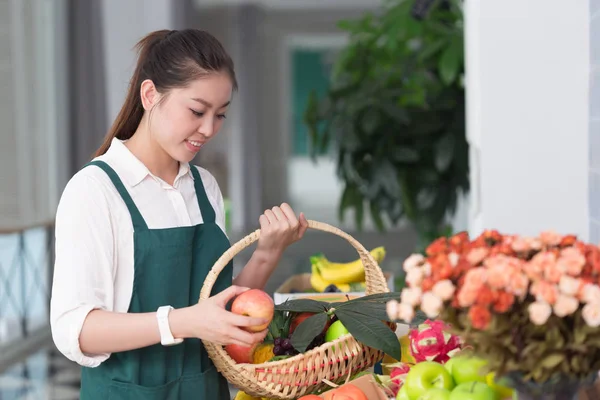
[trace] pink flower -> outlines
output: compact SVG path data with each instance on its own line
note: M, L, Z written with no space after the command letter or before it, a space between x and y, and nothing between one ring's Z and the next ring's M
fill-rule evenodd
M565 275L560 278L559 284L559 288L560 292L566 295L571 296L576 296L578 293L582 284L582 280Z
M555 263L550 263L544 268L546 268L544 271L544 275L545 279L553 283L559 283L559 282L565 271L565 270L561 268L559 264Z
M487 276L487 282L490 287L497 289L504 289L509 283L509 279L512 271L508 267L509 264L503 260L499 259L499 255L488 260L490 262L485 264L488 265Z
M511 243L512 249L516 252L522 253L531 251L532 250L539 250L541 247L541 242L539 239L535 238L516 236Z
M420 254L412 254L404 261L403 266L404 271L407 272L411 269L420 266L425 260L425 258Z
M526 274L520 273L516 273L511 276L510 277L508 285L507 290L512 293L516 296L522 299L525 297L528 291L528 288L530 281Z
M593 284L588 283L583 286L580 293L580 298L583 302L587 303L600 304L600 286Z
M538 280L542 278L546 269L551 268L550 266L555 264L556 260L556 256L550 252L540 252L535 255L531 260L524 265L525 272L531 280Z
M584 306L582 310L582 316L584 320L588 326L596 328L596 327L600 326L600 304L596 303L589 303Z
M407 304L401 303L400 302L398 309L398 319L406 322L409 323L413 320L415 312L414 313L414 308Z
M482 267L474 268L466 272L464 285L469 287L473 290L478 290L487 280L487 273L488 273L486 269Z
M420 285L424 278L424 273L422 269L418 267L414 267L416 268L412 268L407 271L405 280L409 287L417 287Z
M460 257L456 252L452 252L448 255L448 259L449 261L451 266L453 267L457 266Z
M401 295L401 302L405 304L409 304L410 306L414 307L420 304L421 300L422 292L421 288L417 287L411 288L403 288Z
M478 247L470 250L466 257L466 258L469 263L473 265L477 265L483 261L487 255L488 255L489 251L487 248L483 247Z
M455 290L456 289L454 285L450 280L446 279L438 282L433 286L432 291L437 297L444 301L450 300L454 294Z
M564 317L572 314L576 311L579 306L579 302L575 297L563 295L564 294L559 294L556 301L554 305L554 313L559 317Z
M573 247L569 247L562 250L559 258L557 262L561 269L566 272L570 275L574 276L578 276L581 272L585 264L586 260L584 255L577 248Z
M428 292L423 295L421 309L429 318L436 318L439 314L442 309L443 304L442 300L431 292Z
M391 320L396 320L398 315L399 304L398 301L394 300L389 300L386 304L386 312L388 316Z
M532 322L537 325L543 325L546 323L552 312L552 309L549 304L542 301L537 301L530 304L528 308L529 317Z
M536 297L536 300L545 302L551 305L555 304L557 300L559 293L557 285L554 284L547 281L542 281L533 282L531 289L531 294Z
M550 231L545 231L540 234L540 239L543 245L548 246L556 246L561 243L562 237L562 236L554 231L552 230L548 230Z
M457 300L460 307L469 307L473 305L478 296L478 290L474 290L471 288L465 285L460 290L457 297Z

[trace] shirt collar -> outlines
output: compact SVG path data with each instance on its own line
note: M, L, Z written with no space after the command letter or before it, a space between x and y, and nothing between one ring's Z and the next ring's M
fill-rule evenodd
M114 163L117 168L118 174L123 181L131 187L134 187L143 181L146 177L151 176L156 178L140 160L127 148L122 140L115 138L113 138L111 145L105 155ZM180 163L178 174L175 180L176 181L186 174L191 174L189 163Z

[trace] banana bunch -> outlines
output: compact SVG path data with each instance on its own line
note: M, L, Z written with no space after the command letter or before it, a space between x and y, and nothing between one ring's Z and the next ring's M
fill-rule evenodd
M351 262L345 263L337 263L329 261L322 253L311 257L311 277L310 279L313 289L319 292L324 292L328 286L335 285L341 292L364 291L365 287L365 271L364 266L360 258ZM385 257L386 252L384 247L380 246L369 252L378 264L382 262Z

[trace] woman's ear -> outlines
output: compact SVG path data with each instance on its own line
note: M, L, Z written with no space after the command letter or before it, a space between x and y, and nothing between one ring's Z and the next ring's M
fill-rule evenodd
M143 107L146 111L150 111L158 102L160 95L157 91L155 86L152 80L147 79L142 82L140 89L140 94L141 100Z

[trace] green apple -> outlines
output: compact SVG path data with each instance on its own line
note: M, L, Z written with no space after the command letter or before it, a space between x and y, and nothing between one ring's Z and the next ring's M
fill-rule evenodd
M487 365L487 361L481 358L471 355L460 355L450 359L452 360L451 369L451 374L454 380L457 385L463 383L476 381L486 383L486 379L487 371L483 368Z
M420 396L417 400L449 400L451 392L449 390L441 388L429 388L424 394Z
M349 332L345 326L344 326L340 320L338 320L331 324L331 325L327 330L325 336L325 342L330 342L344 335L349 333Z
M428 390L435 387L450 390L454 388L455 384L451 375L442 364L432 361L424 361L412 366L406 377L404 386L410 399L417 399Z
M499 400L499 399L495 391L485 383L478 381L473 381L459 384L453 389L450 395L449 400Z
M396 400L411 400L406 391L406 387L404 384L400 389L396 397Z
M452 376L452 368L454 363L456 359L457 358L450 358L444 365L444 366L448 371Z

